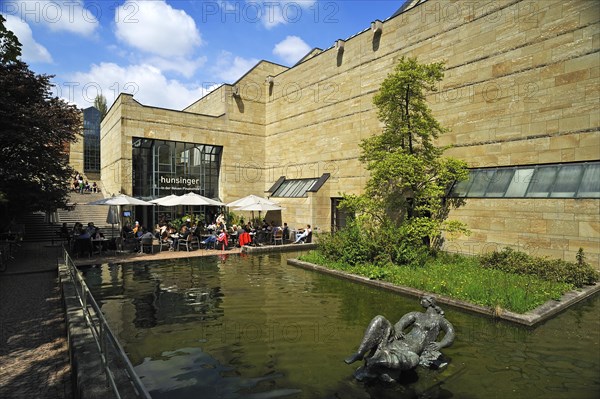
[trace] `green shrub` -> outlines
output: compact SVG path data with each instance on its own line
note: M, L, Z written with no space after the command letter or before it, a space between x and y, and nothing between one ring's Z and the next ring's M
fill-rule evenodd
M578 262L570 262L559 259L553 259L542 257L535 257L512 249L508 247L499 252L495 251L485 255L480 256L481 266L485 268L500 270L512 273L526 275L534 275L545 280L566 283L579 287L596 283L599 278L598 272L585 262L583 252L578 253Z
M324 234L319 236L319 252L328 259L342 262L352 265L367 263L381 266L390 264L420 266L424 265L429 255L429 248L421 242L415 242L414 233L403 228L394 227L390 225L381 227L374 231L365 226L361 226L359 222L352 220L346 227L333 234Z
M365 231L360 228L357 223L351 222L348 226L333 234L324 234L319 236L319 252L328 259L337 261L353 265L364 263L372 263L378 254L377 243L373 241Z

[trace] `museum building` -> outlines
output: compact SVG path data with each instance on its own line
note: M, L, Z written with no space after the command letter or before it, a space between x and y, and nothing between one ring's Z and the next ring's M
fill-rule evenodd
M271 198L284 208L277 217L292 227L309 224L326 232L344 224L344 215L336 208L343 194L360 194L369 178L360 160L360 141L383 130L372 99L401 56L416 57L422 63L444 61L447 69L438 90L427 98L434 115L450 132L438 138L437 145L450 147L445 154L465 160L471 168L471 178L453 187L452 194L466 198L466 205L450 213L450 218L465 222L473 234L447 241L447 250L474 254L507 246L537 254L573 260L579 248L583 248L589 261L598 267L600 256L600 133L599 129L600 3L584 0L563 1L500 0L492 2L412 0L387 19L365 22L365 29L349 38L341 38L326 49L315 48L291 68L262 60L236 82L223 85L182 110L165 109L139 103L132 95L121 93L101 123L101 179L107 193L121 192L147 199L193 191L226 203L252 193ZM148 209L139 209L147 220L157 217Z

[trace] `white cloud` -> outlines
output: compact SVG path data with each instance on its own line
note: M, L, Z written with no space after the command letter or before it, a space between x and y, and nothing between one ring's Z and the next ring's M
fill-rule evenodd
M98 65L94 64L88 72L79 72L70 77L70 83L62 83L61 90L62 97L82 108L86 108L92 105L96 94L103 94L106 98L109 105L116 99L121 92L133 94L136 100L145 105L175 109L182 109L203 96L210 89L200 84L185 84L177 80L167 79L159 69L149 64L140 64L123 67L113 63L102 63Z
M5 26L15 34L22 45L22 54L21 59L28 63L42 62L49 63L53 61L49 51L43 46L36 42L33 36L32 31L28 24L20 19L20 18L13 15L5 15L6 21Z
M263 25L268 29L270 29L278 25L298 22L303 18L314 18L314 11L308 14L309 8L314 6L317 0L292 0L262 1L258 2L251 0L247 0L248 3L260 4L260 19Z
M258 63L260 60L252 58L247 59L237 56L233 56L230 52L222 51L219 56L215 65L212 69L213 74L217 77L221 79L226 83L232 83L236 81Z
M142 51L164 57L187 57L194 49L202 43L201 37L194 20L185 11L174 9L163 1L128 1L116 9L116 37L125 43Z
M75 33L79 35L89 36L93 34L100 25L96 17L101 12L98 5L92 4L86 6L82 0L56 1L38 0L40 1L8 1L5 7L6 13L18 16L23 20L31 24L38 24L47 26L51 31L65 31Z
M158 68L162 71L172 71L180 74L186 78L192 78L197 69L205 65L207 58L206 56L202 56L195 59L188 59L181 57L166 58L158 57L153 57L149 58L144 62L152 65Z
M283 40L274 46L273 53L278 56L286 62L290 64L294 64L307 54L311 48L308 44L303 41L300 37L294 36L288 36Z

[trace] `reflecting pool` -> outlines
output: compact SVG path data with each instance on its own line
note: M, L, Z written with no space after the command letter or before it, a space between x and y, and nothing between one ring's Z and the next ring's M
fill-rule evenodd
M154 398L506 398L600 398L600 296L596 295L534 329L526 328L474 315L442 305L458 336L453 346L442 351L452 360L447 367L437 371L418 369L399 384L364 384L354 380L353 373L359 364L347 365L342 360L355 351L371 318L379 313L395 323L405 313L422 309L417 298L411 298L287 265L286 259L298 253L253 256L235 255L107 265L82 268L89 286L138 373Z

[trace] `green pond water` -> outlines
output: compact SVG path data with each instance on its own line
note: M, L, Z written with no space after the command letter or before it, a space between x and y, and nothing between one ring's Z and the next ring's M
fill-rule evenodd
M355 351L370 320L379 313L394 323L405 313L422 309L417 298L411 298L287 265L287 257L297 257L298 253L253 256L235 255L95 266L82 268L89 286L140 377L154 398L525 398L600 398L600 296L596 295L533 329L493 320L442 305L448 320L456 327L455 345L442 351L450 360L449 365L441 370L418 369L396 384L377 383L367 384L356 381L352 374L359 364L347 365L342 360Z

